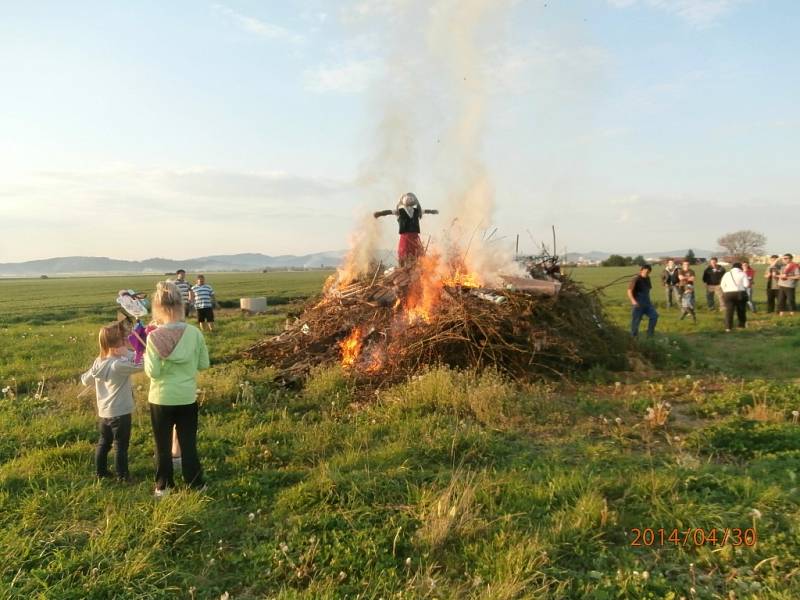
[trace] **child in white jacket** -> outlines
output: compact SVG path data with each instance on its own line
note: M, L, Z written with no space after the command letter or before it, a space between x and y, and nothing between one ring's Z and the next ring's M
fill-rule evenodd
M99 438L95 453L96 477L101 478L111 477L107 464L107 458L113 442L115 449L115 465L116 477L121 481L129 481L128 453L134 404L130 375L143 370L143 365L134 363L132 352L126 346L126 333L124 324L120 322L101 328L99 335L100 354L95 360L91 368L81 376L81 382L86 386L94 383L97 398Z

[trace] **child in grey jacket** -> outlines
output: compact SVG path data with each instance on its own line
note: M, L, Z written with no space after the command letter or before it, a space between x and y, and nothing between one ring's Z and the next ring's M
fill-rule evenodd
M143 364L136 364L133 359L133 354L126 345L126 333L124 323L120 322L101 328L99 335L100 354L95 360L91 368L80 377L84 387L94 383L97 398L99 438L95 453L96 477L101 478L111 477L107 464L107 458L113 442L115 449L115 469L117 478L121 481L129 480L128 459L128 449L131 432L132 415L134 404L130 375L143 370Z

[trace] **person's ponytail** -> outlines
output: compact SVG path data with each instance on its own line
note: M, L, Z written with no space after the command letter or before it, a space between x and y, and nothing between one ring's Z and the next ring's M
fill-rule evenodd
M183 297L179 289L174 283L167 281L161 281L157 283L156 290L153 296L153 316L158 323L183 320L185 316L184 312Z

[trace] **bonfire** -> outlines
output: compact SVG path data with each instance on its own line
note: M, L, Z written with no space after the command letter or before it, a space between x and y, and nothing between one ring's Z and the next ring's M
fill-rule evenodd
M308 302L301 314L279 335L261 341L244 352L247 357L275 368L280 382L301 383L313 367L338 364L360 382L378 385L399 381L436 364L468 369L492 368L519 379L559 376L591 365L624 366L625 339L620 330L608 323L596 293L590 292L552 268L553 257L548 257L548 269L537 263L529 265L528 271L539 278L499 275L489 282L460 262L449 261L434 253L428 253L411 265L386 268L379 264L358 275L341 270L327 281L320 296Z

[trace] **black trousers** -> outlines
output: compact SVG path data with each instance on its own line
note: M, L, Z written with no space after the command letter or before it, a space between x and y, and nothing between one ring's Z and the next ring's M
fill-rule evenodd
M785 311L794 312L796 309L796 299L795 301L796 292L795 288L783 287L778 287L778 293L777 300L779 312L787 312Z
M771 313L775 312L777 300L778 292L778 288L769 288L766 290L767 298L767 312Z
M110 418L99 418L98 425L100 437L95 450L95 458L96 476L101 477L110 476L107 466L108 454L113 444L115 451L115 469L117 478L127 479L129 475L128 462L128 451L131 433L132 415L129 414Z
M723 301L725 308L725 325L726 329L733 329L733 320L734 310L736 313L739 327L745 327L746 322L747 296L746 292L740 292L725 292L723 295Z
M174 406L166 405L149 404L152 425L156 449L156 489L160 490L174 486L172 455L171 451L173 426L176 431L182 454L182 471L184 479L190 487L199 488L203 486L203 478L197 450L198 406L196 402L191 404Z

